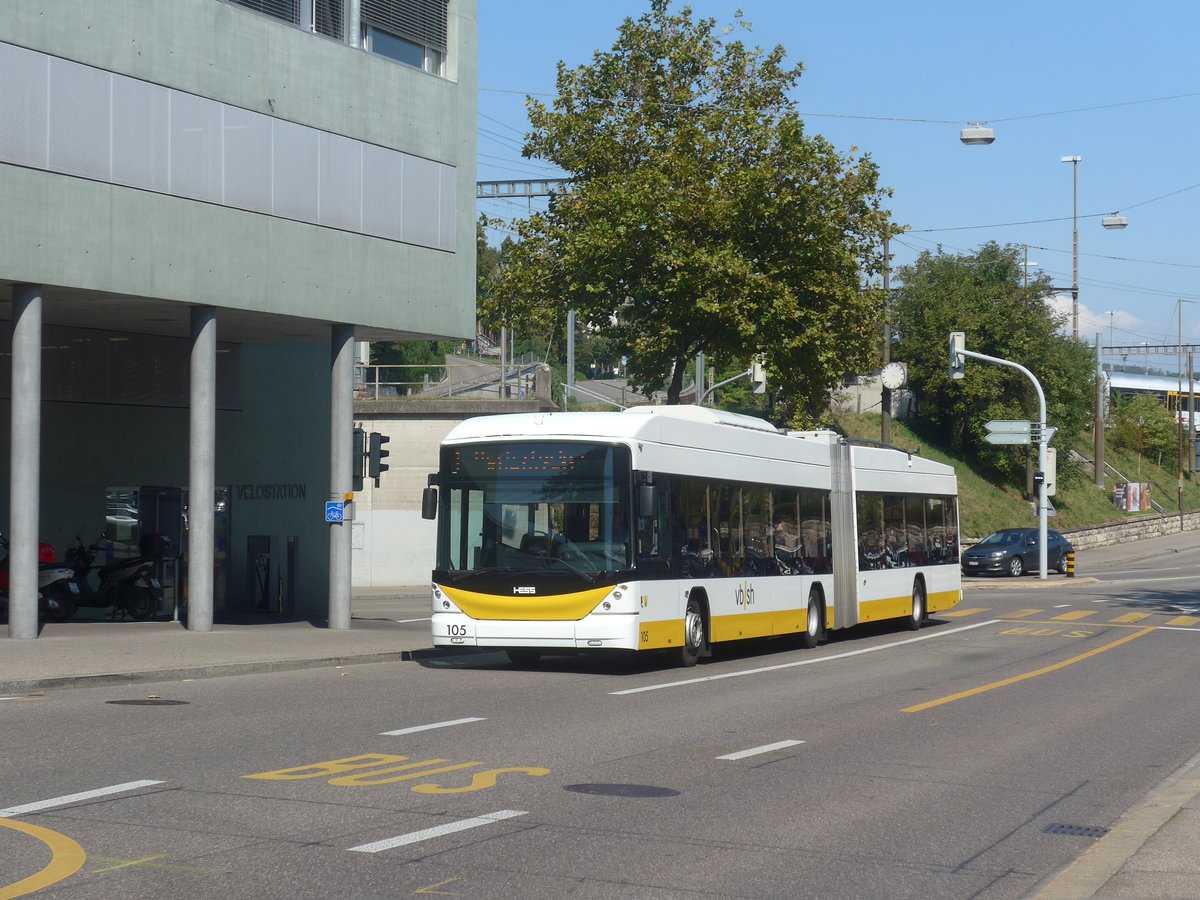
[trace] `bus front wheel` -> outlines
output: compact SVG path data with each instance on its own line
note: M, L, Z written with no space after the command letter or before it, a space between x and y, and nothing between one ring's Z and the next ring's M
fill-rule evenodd
M800 646L805 649L812 649L818 645L822 632L822 610L818 593L814 589L809 596L806 617L806 629L800 636Z
M914 631L920 629L926 616L926 597L923 584L919 581L914 583L912 595L912 606L910 615L906 621L907 627Z
M678 662L683 667L690 667L695 666L703 649L705 633L703 612L700 604L697 600L689 599L685 613L683 643L678 652Z

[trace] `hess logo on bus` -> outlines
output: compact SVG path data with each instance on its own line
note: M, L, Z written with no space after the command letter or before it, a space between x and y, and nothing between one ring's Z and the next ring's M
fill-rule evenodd
M531 595L536 594L536 586L515 586L513 589L513 594L520 595Z

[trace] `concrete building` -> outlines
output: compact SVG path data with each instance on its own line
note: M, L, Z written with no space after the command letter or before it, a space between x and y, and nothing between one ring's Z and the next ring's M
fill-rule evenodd
M36 636L36 557L39 538L62 550L78 534L88 542L107 529L107 554L135 553L136 537L149 529L169 535L181 563L163 568L178 600L186 596L189 628L208 630L214 610L248 608L326 615L335 629L349 626L351 528L325 523L325 501L351 489L353 341L472 337L474 328L476 0L8 0L0 26L0 341L11 364L0 371L0 403L13 424L0 452L10 474L0 484L10 548L10 636ZM406 437L396 434L389 449L398 457Z

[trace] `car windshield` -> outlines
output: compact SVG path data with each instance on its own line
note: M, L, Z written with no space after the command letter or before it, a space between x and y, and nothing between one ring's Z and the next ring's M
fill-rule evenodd
M996 546L1009 545L1018 543L1021 539L1023 532L1015 531L998 531L987 536L980 541L980 546Z

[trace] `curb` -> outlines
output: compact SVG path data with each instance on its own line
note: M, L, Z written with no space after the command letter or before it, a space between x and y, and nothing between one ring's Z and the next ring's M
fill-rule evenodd
M1197 754L1120 817L1109 832L1075 860L1042 884L1032 896L1033 900L1070 900L1093 897L1161 830L1189 803L1200 793L1200 754Z
M163 681L177 681L205 678L388 662L411 661L462 655L472 655L478 652L491 652L493 648L442 648L431 647L412 650L385 651L356 655L270 660L141 670L121 673L101 673L84 675L52 676L0 681L0 695L52 688L75 688Z
M963 590L978 589L1005 590L1037 590L1099 583L1099 579L1090 576L1080 577L1070 577L1062 576L1053 580L1048 579L1044 581L1040 579L1031 581L1020 579L1012 579L992 583L992 579L982 579L975 581L962 581L961 586Z

